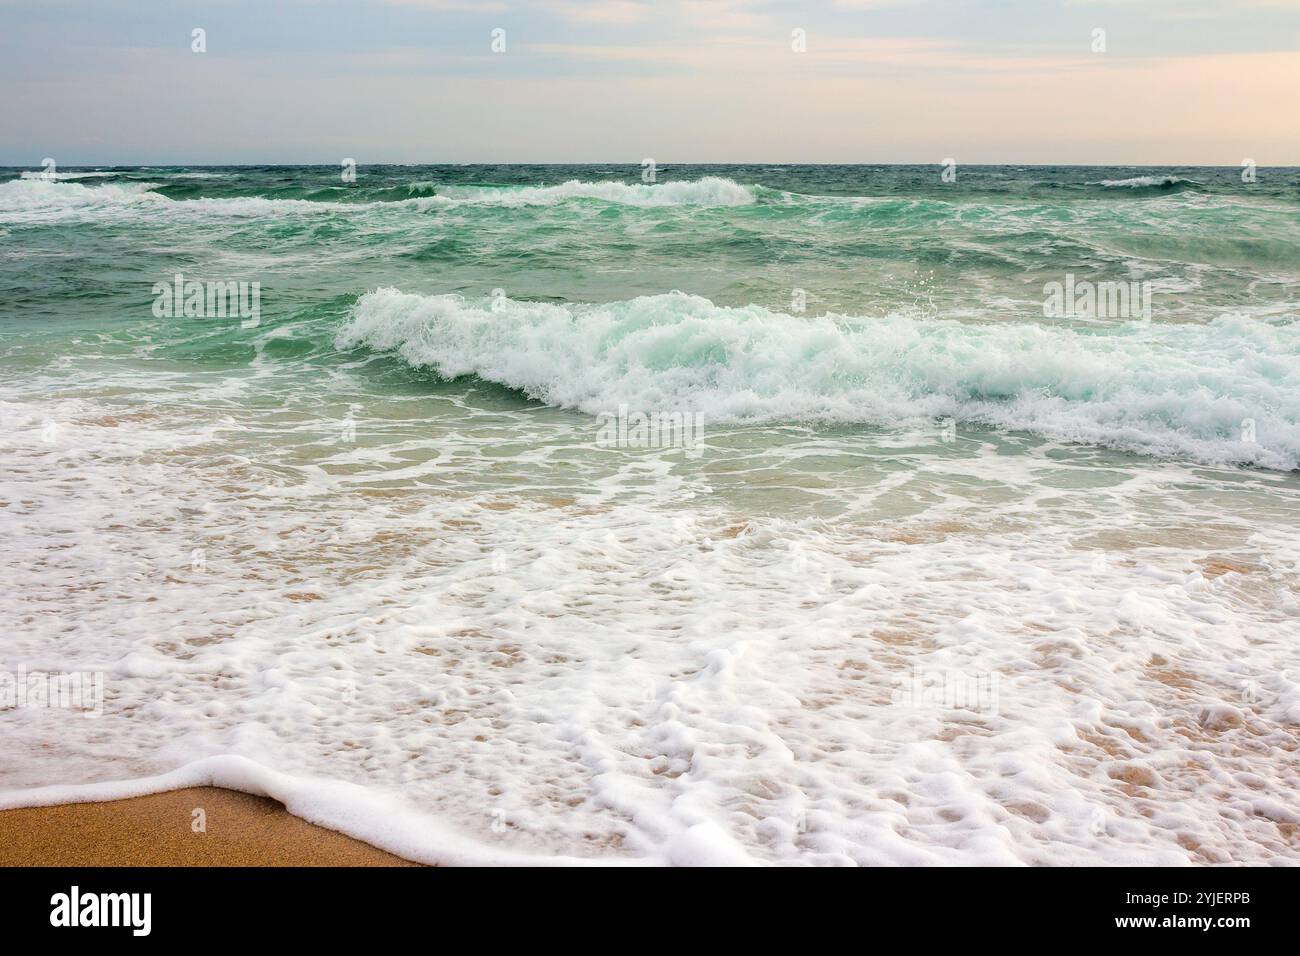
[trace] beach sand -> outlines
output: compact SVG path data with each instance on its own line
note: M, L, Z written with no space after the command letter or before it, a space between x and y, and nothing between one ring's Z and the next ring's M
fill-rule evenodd
M116 801L17 809L0 812L0 866L409 866L413 863L332 830L319 827L288 813L281 804L269 799L213 787L195 787ZM206 833L192 830L193 810L201 807L206 813Z

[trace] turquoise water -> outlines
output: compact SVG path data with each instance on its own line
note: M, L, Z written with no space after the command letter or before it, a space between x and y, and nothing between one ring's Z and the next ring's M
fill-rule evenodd
M289 775L273 784L309 803L324 779L363 788L348 799L371 814L312 804L326 820L420 858L482 860L513 854L683 861L744 857L781 862L1221 862L1295 855L1271 802L1286 803L1298 715L1296 557L1300 493L1300 170L1205 169L963 167L946 183L939 167L667 166L647 185L636 167L359 167L354 184L325 166L60 169L56 180L0 169L0 406L7 442L3 494L11 659L24 666L106 671L109 704L98 722L0 713L24 753L6 755L13 788L135 780L185 767L244 778L229 757ZM179 273L192 282L259 283L255 318L157 313L158 289ZM1147 284L1150 314L1045 316L1046 286L1067 281ZM916 672L999 682L997 706L921 705L906 695ZM619 413L700 421L698 441L602 439ZM396 837L360 825L390 799L412 815ZM1247 806L1231 781L1248 772L1260 791ZM1134 774L1149 782L1140 806L1126 787ZM1279 756L1248 759L1262 740Z
M1288 469L1298 463L1295 314L1300 295L1300 172L1276 169L1246 185L1237 171L979 167L946 184L932 167L673 167L647 187L635 171L595 167L364 167L351 185L330 167L66 171L58 183L20 178L0 185L5 230L6 367L131 356L146 342L150 359L197 371L243 373L266 348L302 372L302 387L314 391L320 370L356 359L334 342L362 295L386 287L417 296L461 295L470 314L498 288L513 307L638 309L610 318L609 336L651 354L589 352L581 358L588 384L552 386L578 345L556 329L559 366L489 373L476 349L527 350L517 325L419 357L437 373L376 367L367 384L434 384L449 375L595 414L607 403L722 403L728 418L801 421L820 418L886 427L941 416L1129 450ZM152 286L179 273L192 280L260 282L263 325L255 336L229 322L155 321ZM1075 316L1044 321L1044 286L1070 275L1093 282L1149 282L1153 327ZM696 297L629 306L631 300L675 291ZM667 326L652 347L632 323ZM1254 420L1257 446L1240 443L1244 418ZM97 340L87 354L67 345L81 332ZM633 367L648 373L635 387L623 377ZM667 382L684 368L696 373L691 381ZM767 346L780 356L773 365L759 354Z

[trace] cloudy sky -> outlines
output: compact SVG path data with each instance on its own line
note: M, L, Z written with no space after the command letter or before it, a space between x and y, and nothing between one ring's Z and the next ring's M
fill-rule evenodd
M462 0L0 0L0 164L37 166L48 155L60 164L322 162L598 162L899 162L1141 164L1300 165L1300 0ZM206 30L206 53L191 51L194 28ZM505 51L492 51L494 30L504 30ZM1105 52L1093 52L1097 29L1104 30ZM796 31L803 31L807 50L796 53Z

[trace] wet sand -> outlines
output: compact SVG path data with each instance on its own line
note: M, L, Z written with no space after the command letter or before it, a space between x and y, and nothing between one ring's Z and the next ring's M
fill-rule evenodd
M195 787L111 802L74 804L0 811L0 866L407 866L418 865L334 831L320 827L287 813L282 805L270 799L213 787ZM195 809L205 811L205 832L194 831Z

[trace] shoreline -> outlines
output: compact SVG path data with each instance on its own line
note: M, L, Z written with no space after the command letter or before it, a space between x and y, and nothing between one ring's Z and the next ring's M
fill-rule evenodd
M340 832L322 827L294 815L273 799L215 786L196 786L101 802L70 803L0 810L0 867L47 866L421 866Z

